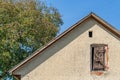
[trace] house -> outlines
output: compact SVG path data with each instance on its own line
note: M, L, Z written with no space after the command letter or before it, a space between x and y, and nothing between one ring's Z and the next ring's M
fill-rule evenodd
M120 80L120 32L113 27L105 21L93 13L90 13L90 14L72 26L60 35L47 44L41 49L39 49L33 54L10 70L9 69L9 73L14 75L19 80L114 80Z

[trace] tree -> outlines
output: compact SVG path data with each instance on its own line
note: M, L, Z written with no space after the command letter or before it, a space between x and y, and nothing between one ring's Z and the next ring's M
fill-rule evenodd
M56 8L49 6L51 7L46 6L44 2L32 0L1 0L0 3L0 71L2 71L2 75L5 75L5 72L9 70L12 67L20 62L36 50L44 45L49 41L56 36L58 32L60 27L63 23L60 15Z

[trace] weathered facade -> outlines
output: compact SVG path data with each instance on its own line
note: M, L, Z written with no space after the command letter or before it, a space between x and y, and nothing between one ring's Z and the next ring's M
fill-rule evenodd
M116 80L120 80L120 62L119 64L120 58L120 33L110 25L97 16L93 13L92 13L71 27L59 36L54 39L49 43L41 49L36 51L35 53L16 66L8 72L10 73L17 76L21 80L111 80L115 79Z

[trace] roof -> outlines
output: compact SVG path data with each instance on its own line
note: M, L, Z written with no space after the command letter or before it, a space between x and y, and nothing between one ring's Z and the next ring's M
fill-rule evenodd
M68 33L76 28L76 27L90 18L92 18L96 20L96 21L100 23L107 29L119 38L120 38L120 31L119 31L113 27L105 21L99 17L94 13L91 13L85 17L81 20L77 22L77 23L72 26L65 31L63 33L56 37L43 47L37 50L31 55L28 57L23 61L8 71L10 74L14 74L12 73L17 70L25 64L27 63L38 55L42 53L40 52L42 52L52 45L54 43L60 39L64 36L68 34Z

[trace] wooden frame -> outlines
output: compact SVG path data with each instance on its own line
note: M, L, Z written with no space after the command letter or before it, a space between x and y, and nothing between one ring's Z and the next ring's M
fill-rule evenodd
M106 61L105 63L106 59L105 60L106 56L105 54L106 54L105 46L109 46L106 44L91 44L91 71L105 71L105 65Z

